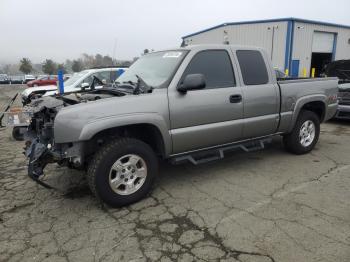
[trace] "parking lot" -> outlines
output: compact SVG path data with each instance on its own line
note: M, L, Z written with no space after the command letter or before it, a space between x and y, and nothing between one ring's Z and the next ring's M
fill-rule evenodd
M0 129L0 261L192 261L254 261L258 262L281 261L350 261L350 122L332 121L322 125L320 140L314 151L308 155L295 156L284 151L280 139L276 138L265 150L250 153L234 152L223 160L196 166L189 164L173 166L167 163L161 163L160 176L152 193L147 199L125 208L113 209L99 204L90 192L83 172L51 165L46 170L46 181L59 190L48 190L34 183L26 175L26 160L22 154L23 142L16 142L11 137L11 129ZM17 86L0 86L0 105L2 109L11 97L23 87Z

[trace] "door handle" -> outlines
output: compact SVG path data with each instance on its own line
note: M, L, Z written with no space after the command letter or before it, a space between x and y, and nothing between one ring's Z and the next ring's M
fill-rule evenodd
M242 100L242 95L236 94L238 95L231 95L229 99L230 101L230 103L240 103Z

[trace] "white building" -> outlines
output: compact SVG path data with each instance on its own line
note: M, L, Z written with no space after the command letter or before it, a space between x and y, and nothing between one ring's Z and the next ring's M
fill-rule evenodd
M270 54L275 67L284 70L288 69L289 75L296 77L299 76L310 76L313 67L315 68L316 76L319 75L324 65L334 60L350 59L350 26L307 20L292 18L277 19L242 22L226 23L194 33L183 37L183 45L202 44L215 44L228 42L232 44L257 46L265 48Z

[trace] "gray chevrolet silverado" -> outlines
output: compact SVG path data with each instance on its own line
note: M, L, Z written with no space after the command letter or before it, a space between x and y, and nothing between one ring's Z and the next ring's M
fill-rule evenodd
M302 154L310 152L318 141L320 130L320 123L333 117L337 109L337 95L338 87L337 78L276 80L276 75L267 55L262 49L227 45L201 45L151 53L143 56L132 65L129 70L119 77L113 86L91 91L86 93L42 98L33 101L29 107L33 116L26 137L26 154L29 159L28 175L40 184L50 187L40 178L46 165L55 162L61 165L87 170L87 179L92 192L101 200L112 206L123 206L139 200L149 192L157 175L159 159L168 159L174 162L189 161L195 164L223 157L226 151L238 148L247 151L263 147L265 142L273 136L281 134L286 150L296 154Z

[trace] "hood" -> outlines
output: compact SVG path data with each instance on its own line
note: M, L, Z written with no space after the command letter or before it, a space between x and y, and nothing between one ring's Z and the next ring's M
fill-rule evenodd
M329 77L337 77L341 80L350 80L350 60L338 60L328 64L325 68L324 73Z
M46 108L49 109L56 109L58 110L64 107L65 103L61 100L57 99L53 97L44 97L46 98L41 98L33 100L29 105L24 107L25 111L28 111L34 114L39 112Z
M167 89L156 89L151 93L135 95L127 95L120 97L113 97L74 105L62 108L57 114L55 119L54 128L55 137L58 143L76 141L80 140L80 133L82 133L84 128L90 125L100 125L107 128L104 122L107 121L116 126L120 123L121 119L131 118L134 116L159 115L160 112L165 114L160 117L167 118L168 116L168 108Z

